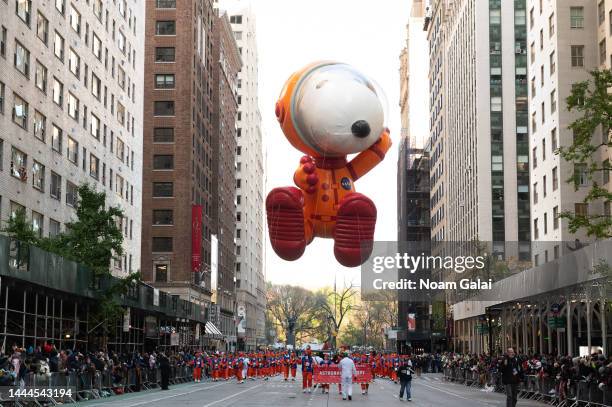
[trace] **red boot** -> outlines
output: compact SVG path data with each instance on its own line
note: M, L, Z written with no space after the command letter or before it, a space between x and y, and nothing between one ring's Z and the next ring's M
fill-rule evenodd
M334 231L334 254L339 263L347 267L355 267L364 263L372 253L374 233L377 215L377 211L375 205L369 198L362 194L358 193L353 193L348 195L340 202L337 214L336 225Z
M303 207L304 203L303 193L300 189L293 187L274 188L268 195L266 201L266 206L269 234L272 247L278 256L286 260L291 261L295 260L301 257L305 250L307 244L305 236Z

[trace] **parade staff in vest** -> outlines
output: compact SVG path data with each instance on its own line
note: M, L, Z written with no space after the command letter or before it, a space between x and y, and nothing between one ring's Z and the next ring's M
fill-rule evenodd
M342 395L343 400L346 400L348 395L348 400L352 400L353 376L357 374L355 364L351 358L349 357L347 352L344 352L343 357L339 364L341 371Z

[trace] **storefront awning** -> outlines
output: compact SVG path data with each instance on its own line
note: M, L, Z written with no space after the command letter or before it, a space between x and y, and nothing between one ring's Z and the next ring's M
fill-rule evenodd
M223 335L219 329L212 322L208 321L207 320L205 327L205 336L216 339L222 339Z

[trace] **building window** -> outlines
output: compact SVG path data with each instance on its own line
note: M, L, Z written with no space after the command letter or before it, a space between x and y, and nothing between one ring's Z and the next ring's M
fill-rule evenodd
M14 94L13 108L12 113L12 118L14 123L23 128L27 130L27 122L29 106L27 102L16 94Z
M43 228L44 216L38 212L32 211L32 229L35 234L39 237L43 237Z
M554 35L555 31L555 17L554 13L552 13L549 18L549 37L551 37Z
M72 182L66 181L66 203L67 205L72 207L76 207L78 202L78 190L77 185L73 184Z
M557 131L554 127L551 131L551 152L554 154L556 151L558 147Z
M600 25L604 23L605 21L605 4L604 0L603 0L599 2L598 7L598 24Z
M170 170L174 169L174 166L173 155L154 155L153 160L153 169L156 170Z
M53 102L61 108L63 107L63 85L58 79L54 77L53 88Z
M610 169L612 169L612 167L609 159L606 159L603 163L603 167L602 165L603 171L603 184L605 184L609 183L610 179Z
M78 142L76 142L73 138L69 137L68 136L67 147L67 154L68 160L72 163L76 165L78 165Z
M552 187L553 191L556 191L558 189L559 183L558 175L558 171L557 167L554 167L552 170Z
M571 61L572 67L583 67L584 65L584 45L572 45L571 48Z
M126 77L125 72L122 68L118 66L118 78L117 76L119 87L120 85L121 89L125 89L125 79ZM129 88L128 91L129 93Z
M165 209L161 210L153 210L153 225L173 225L173 210Z
M570 7L570 27L573 29L580 29L584 28L584 7Z
M57 221L53 219L49 219L49 237L52 238L58 236L60 233L60 222Z
M37 17L37 37L46 45L48 41L48 32L49 22L47 18L42 14L41 14L39 10Z
M575 215L577 216L581 216L585 217L588 216L588 204L586 203L575 203Z
M155 101L154 104L154 115L157 116L173 116L174 114L174 101Z
M153 139L154 143L173 143L174 141L174 128L154 128L154 130Z
M176 0L156 0L156 8L176 8Z
M47 76L48 74L47 68L43 65L37 60L36 64L35 77L35 86L40 90L45 93L46 93Z
M58 11L63 15L65 11L65 0L55 0L55 6Z
M80 72L80 58L76 52L71 48L69 50L69 68L70 72L78 78L79 78Z
M91 93L96 99L100 100L100 97L102 89L102 82L98 76L92 72L91 77Z
M172 237L152 237L152 251L156 253L169 253L173 251L173 241Z
M607 60L606 53L606 39L604 38L599 44L599 61L600 65L604 65L605 64Z
M242 24L242 15L235 15L230 17L230 23L233 24Z
M176 35L176 25L175 21L156 21L156 32L155 30L156 35Z
M45 166L38 162L34 160L32 168L32 186L39 191L44 192L45 169Z
M103 2L102 0L94 0L94 3L93 8L94 14L98 19L100 21L102 20ZM107 12L107 25L108 23L108 10Z
M11 155L11 175L25 182L27 179L27 154L26 154L12 146Z
M55 172L51 172L50 183L50 196L55 199L60 200L61 198L61 193L62 177L56 173Z
M535 183L533 183L533 203L536 204L538 203L538 186L537 182Z
M547 194L547 178L545 174L543 177L542 185L543 193L543 197L546 198Z
M59 59L62 61L64 60L64 38L56 31L55 30L54 45L54 55Z
M29 77L30 58L30 54L29 50L25 48L22 44L16 41L15 43L14 64L15 68L20 72L27 77Z
M98 181L99 177L99 169L100 171L99 164L99 158L94 155L90 153L90 176Z
M31 7L31 0L16 0L16 13L22 20L24 22L29 26L30 26Z
M153 185L153 197L173 197L173 183L171 182L154 182Z
M552 75L554 74L556 70L556 66L555 51L554 51L550 53L549 58L550 71L550 75Z
M62 130L54 124L52 126L52 136L51 145L53 150L61 154L62 150Z
M117 119L120 124L123 125L125 124L125 109L124 105L119 102L117 102Z
M124 143L121 139L117 137L116 140L116 145L115 154L118 159L122 162L124 162L125 158L125 145Z
M34 135L35 137L43 142L45 142L46 127L46 117L40 112L36 110L35 109L34 122Z
M173 74L156 74L155 77L155 88L158 89L174 89L175 87L175 75Z
M554 230L558 229L559 225L559 207L557 206L556 205L553 209L553 228Z
M100 120L97 116L92 113L91 118L91 135L98 140L99 140L100 136Z
M532 152L532 168L537 168L537 147L533 147Z
M94 55L97 59L101 61L102 55L102 44L100 39L94 32L93 34L92 47L92 51Z
M576 184L580 186L587 186L589 183L587 164L575 164L574 167L574 179Z
M491 111L494 112L501 112L502 110L502 98L500 97L491 97Z
M156 54L155 62L174 62L175 60L175 48L173 47L156 47Z
M3 26L1 26L0 35L0 56L5 57L6 57L6 53L7 33L7 29Z
M533 226L534 240L536 240L540 237L539 236L538 219L537 218L533 220Z
M70 25L75 32L80 35L80 31L81 17L80 13L75 9L74 5L71 5L69 19Z
M125 35L120 31L118 31L118 40L117 44L120 51L125 55L126 52L125 48L126 42Z
M167 282L168 280L168 264L155 264L154 267L155 281L158 282Z
M69 116L76 120L78 120L79 116L79 101L73 94L69 92L68 97L68 112Z

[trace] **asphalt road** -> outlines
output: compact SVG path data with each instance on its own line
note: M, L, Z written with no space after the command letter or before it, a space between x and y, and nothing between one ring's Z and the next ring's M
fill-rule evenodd
M333 384L330 394L321 394L321 390L317 389L312 394L302 393L300 376L296 382L285 382L278 376L268 381L256 380L238 384L234 381L224 382L216 382L190 383L172 386L169 391L154 390L117 396L111 398L80 403L79 406L130 407L160 407L164 406L183 407L195 406L200 407L318 407L349 406L379 406L406 405L422 407L438 406L469 407L505 406L505 395L498 394L443 381L441 374L427 374L413 380L412 402L398 401L399 385L384 379L378 379L372 384L368 395L362 395L358 385L353 386L353 401L343 401L337 393L337 387ZM532 401L519 400L518 407L542 407L546 405Z

